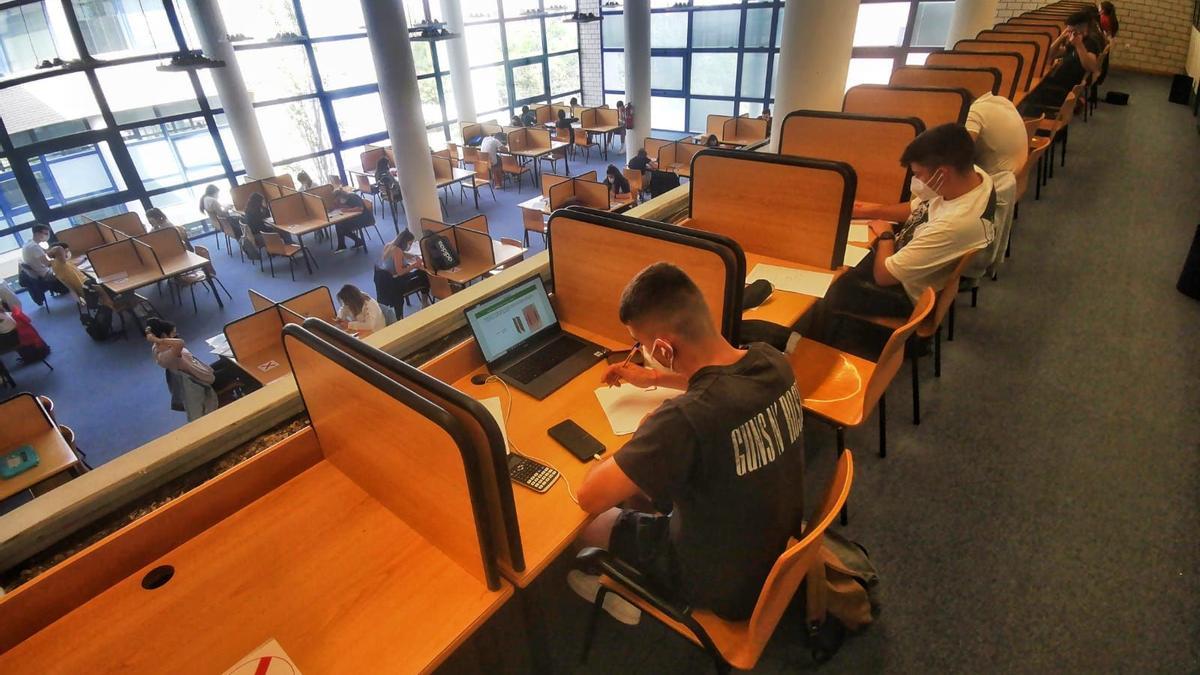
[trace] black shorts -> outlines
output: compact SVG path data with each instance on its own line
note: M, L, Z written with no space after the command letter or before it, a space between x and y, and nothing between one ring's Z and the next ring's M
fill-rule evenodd
M609 549L611 553L636 569L644 575L654 590L671 599L680 599L677 570L669 537L669 516L625 509L616 520L610 535Z

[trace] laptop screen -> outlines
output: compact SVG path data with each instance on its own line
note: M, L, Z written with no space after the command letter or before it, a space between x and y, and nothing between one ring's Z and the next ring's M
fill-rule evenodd
M513 287L466 310L467 319L486 361L490 364L540 334L557 326L558 322L540 277L534 277L529 280Z

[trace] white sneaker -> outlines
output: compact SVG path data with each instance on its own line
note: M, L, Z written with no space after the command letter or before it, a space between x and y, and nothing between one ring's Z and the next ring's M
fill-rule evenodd
M616 620L627 625L637 625L640 621L642 611L615 593L610 591L606 595L602 608ZM574 592L588 602L593 604L600 588L599 577L595 575L589 575L579 570L570 570L567 577L568 584Z

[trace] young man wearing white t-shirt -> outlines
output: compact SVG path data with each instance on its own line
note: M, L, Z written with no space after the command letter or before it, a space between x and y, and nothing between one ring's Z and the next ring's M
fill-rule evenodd
M853 217L872 219L868 225L875 238L873 251L832 286L822 302L813 331L818 340L839 343L837 317L847 315L909 317L919 296L928 286L940 290L950 277L962 256L971 251L985 248L992 240L995 199L991 177L973 164L974 144L963 126L948 124L929 129L911 142L899 160L912 171L912 202L888 205L855 202Z
M1029 142L1023 119L1012 102L1003 97L985 93L972 103L964 126L975 142L975 163L992 177L997 198L994 241L987 251L977 256L966 276L975 281L986 269L995 275L996 267L1003 259L1011 228L1016 196L1016 174L1027 161Z

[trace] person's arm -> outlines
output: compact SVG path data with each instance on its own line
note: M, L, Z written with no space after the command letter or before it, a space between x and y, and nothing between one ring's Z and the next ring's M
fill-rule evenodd
M628 363L618 363L608 367L602 375L602 382L610 386L618 386L623 382L627 382L641 388L660 387L681 390L686 390L688 383L687 378L678 373L660 371Z
M180 358L185 344L184 340L177 338L162 338L154 336L152 333L147 332L146 339L160 348L156 355L160 359L164 357L173 361L174 360Z
M680 412L668 403L650 415L641 423L631 439L611 457L597 465L587 474L577 494L580 507L591 514L601 513L639 494L645 495L648 500L659 502L673 501L674 496L685 490L693 468L696 442L695 431Z
M381 323L381 311L377 303L365 302L363 306L363 310L361 319L353 319L349 321L348 327L353 330L374 330L375 326Z
M880 204L855 200L852 212L854 218L876 219L897 222L904 222L912 214L912 206L908 201L897 204Z
M1094 75L1100 74L1100 64L1097 55L1088 50L1086 45L1082 36L1078 34L1073 34L1071 41L1072 48L1074 48L1082 66L1089 72Z
M598 514L616 506L638 494L640 490L618 465L612 456L595 465L586 475L577 493L580 508L591 514Z
M873 279L877 285L886 287L898 284L899 280L887 269L886 262L896 251L894 234L890 223L880 220L873 220L868 225L875 239L875 252L873 268Z

